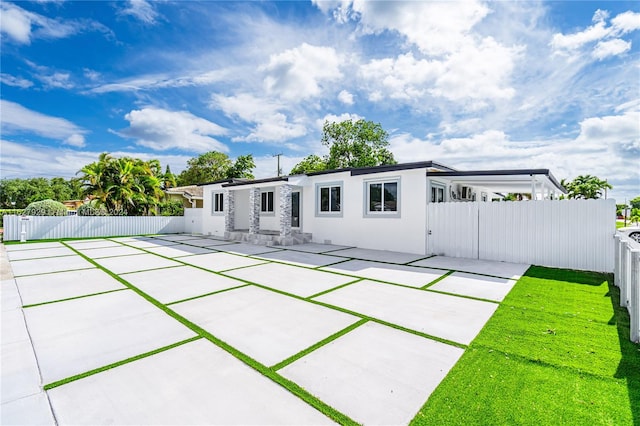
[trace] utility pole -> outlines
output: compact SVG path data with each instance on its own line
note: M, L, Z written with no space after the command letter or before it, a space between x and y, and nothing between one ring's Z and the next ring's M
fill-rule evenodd
M283 154L281 153L277 153L279 154L274 154L273 157L277 157L277 176L279 177L282 173L281 174L280 162L280 158Z

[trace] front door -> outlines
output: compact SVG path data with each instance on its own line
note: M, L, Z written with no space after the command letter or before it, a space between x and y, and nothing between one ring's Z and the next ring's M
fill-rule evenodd
M300 191L294 191L291 195L291 204L292 202L291 211L291 224L292 228L300 228Z

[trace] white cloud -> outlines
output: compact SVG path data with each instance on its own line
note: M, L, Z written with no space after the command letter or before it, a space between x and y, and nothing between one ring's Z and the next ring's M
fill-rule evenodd
M3 178L29 178L37 176L48 177L63 177L67 178L76 177L76 173L84 166L97 160L101 151L81 151L73 149L44 146L31 143L27 145L4 139L0 141L2 145L2 156L0 156L0 168L3 174ZM179 173L186 168L186 163L192 157L180 155L156 155L143 152L131 152L117 151L110 154L117 158L126 156L145 160L158 159L164 168L168 163L173 173Z
M2 12L0 15L0 31L19 43L23 44L27 44L30 42L31 30L31 23L30 14L21 8L9 3L0 3L0 9Z
M28 11L14 4L3 2L0 6L0 28L1 32L19 44L29 44L33 38L39 38L52 39L65 38L83 31L98 31L112 36L112 31L97 21L87 20L70 20L64 21L60 19L52 19L36 13Z
M226 129L212 122L185 111L170 111L153 107L147 107L140 110L133 110L124 117L131 125L127 128L116 133L121 136L136 139L136 144L159 151L171 149L178 149L186 151L199 153L214 150L228 152L228 147L213 137L228 134Z
M609 11L597 10L593 17L594 24L581 31L566 35L561 33L554 34L550 44L557 54L568 55L578 51L585 46L591 47L592 43L596 43L593 48L592 55L595 59L601 60L607 57L619 55L626 52L631 49L631 42L625 41L617 37L640 29L640 13L629 11L622 13L611 19L608 26Z
M412 53L403 54L394 59L388 58L371 61L361 67L360 72L370 89L370 101L380 101L385 97L407 101L417 104L424 104L425 97L432 96L467 103L469 108L476 109L487 101L512 98L516 92L510 84L510 80L516 61L524 48L517 46L509 48L497 42L490 36L477 43L473 42L463 46L443 60L416 59Z
M256 97L250 94L244 93L233 96L214 95L210 106L215 109L221 109L228 117L237 117L244 121L253 123L254 127L248 135L234 138L234 140L240 141L263 142L282 142L302 136L307 133L306 127L300 118L292 121L282 112L284 105L279 102Z
M360 74L379 95L370 96L370 100L381 100L383 92L388 98L410 100L423 97L436 78L445 73L445 66L442 62L423 59L416 60L411 52L393 58L375 59L360 67Z
M354 101L354 99L353 94L352 94L346 90L342 90L338 95L338 100L344 104L349 105L353 105Z
M147 74L129 78L123 79L113 83L104 84L94 87L86 92L97 94L116 92L132 92L144 90L152 90L164 88L175 88L191 86L198 86L207 85L222 81L229 82L234 80L234 68L230 68L199 72L188 73L184 75L152 74Z
M49 116L26 108L19 104L10 101L0 100L0 104L2 113L1 119L2 131L9 134L21 132L22 133L29 133L52 139L59 140L63 143L75 146L84 146L84 135L88 131L63 118Z
M352 4L353 11L356 12L355 17L359 17L364 33L380 33L384 31L395 31L406 37L408 41L416 45L422 53L429 55L445 55L450 52L458 50L462 46L468 43L469 34L474 26L489 14L490 10L482 2L474 0L462 2L416 2L412 1L394 2L371 1L365 0L354 0Z
M145 0L129 0L126 7L119 12L124 15L129 15L134 17L147 24L154 24L159 15L158 13L150 3Z
M86 68L83 69L84 76L88 79L92 81L96 81L100 79L101 75L100 73L94 70Z
M390 138L391 150L400 162L413 161L417 158L437 161L449 166L463 170L488 170L510 168L547 168L558 178L573 178L578 175L591 174L607 180L614 186L613 196L621 198L637 196L638 184L640 180L640 170L637 165L637 160L640 156L640 103L636 102L623 107L624 113L618 115L591 117L580 122L580 133L575 137L553 137L542 140L512 140L504 131L494 129L456 138L447 138L440 141L416 138L408 134L396 134Z
M40 75L36 76L46 87L51 88L55 88L70 89L74 87L74 84L70 80L70 74L63 72L55 72L49 75Z
M638 30L640 29L640 13L632 12L633 11L628 11L618 15L614 18L611 21L612 26L616 32L622 34Z
M316 120L316 124L317 128L321 130L323 127L325 122L333 123L337 123L345 121L356 121L365 118L357 114L348 113L344 113L338 116L333 114L327 114L321 119Z
M608 57L612 56L616 56L626 52L631 49L631 42L628 42L621 39L611 39L613 40L602 41L598 42L593 51L592 56L598 60L602 60Z
M635 151L635 155L636 161L640 156L640 107L633 110L627 110L624 114L620 115L587 118L580 123L580 134L576 141L589 145L606 144L615 144L624 147L624 149Z
M505 47L490 37L483 39L481 43L462 47L459 51L452 54L444 63L444 72L436 79L436 86L431 93L452 100L462 100L466 99L481 100L510 99L515 94L515 90L508 85L514 66L515 61L522 51L523 47Z
M333 47L314 46L304 43L297 47L271 56L268 64L259 68L266 73L264 84L267 91L289 100L301 100L320 95L324 83L337 80L341 77L340 66L341 60Z
M0 79L1 83L7 85L15 87L26 88L32 87L34 83L21 77L16 77L9 74L4 73L0 73Z
M85 140L83 135L79 134L73 134L66 139L65 138L65 143L72 146L77 147L81 147L85 146Z

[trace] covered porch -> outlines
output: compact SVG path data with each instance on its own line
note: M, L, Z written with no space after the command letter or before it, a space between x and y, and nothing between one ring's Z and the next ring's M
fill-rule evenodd
M301 220L301 206L302 188L300 180L305 177L278 177L267 179L255 180L248 182L234 182L224 185L224 193L225 239L263 245L281 245L285 246L304 243L311 241L311 234L302 233Z

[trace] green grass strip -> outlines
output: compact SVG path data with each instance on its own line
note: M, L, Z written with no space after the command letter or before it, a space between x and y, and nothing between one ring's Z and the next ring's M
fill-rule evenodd
M355 316L364 319L399 330L432 340L462 348L466 348L466 345L414 330L373 317L344 308L326 303L311 299L307 299L301 296L289 293L245 280L241 280L247 283L266 290L314 304ZM420 291L420 290L412 287L408 287L415 290Z
M76 375L44 385L43 390L49 390L68 383L88 377L92 375L106 371L117 367L126 364L160 353L191 342L201 339L203 336L194 336L194 337L144 353L104 366Z
M402 265L409 266L418 266L416 265L409 265L412 263L418 262L424 260L426 260L433 257L436 257L436 255L428 255L430 256L425 256L425 257L414 260L409 261L402 264Z
M135 292L140 296L197 334L197 335L206 339L235 357L264 376L270 379L301 399L328 417L340 424L345 425L356 425L359 424L352 419L319 399L295 383L278 374L278 373L247 355L239 351L230 345L216 337L198 325L190 321L111 271L103 267L71 247L75 252ZM239 280L251 284L253 283L243 280ZM218 275L225 276L225 275L217 273Z
M95 268L92 267L84 267L86 268L81 268L75 269L55 271L47 272L43 272L32 274L26 274L18 275L14 274L14 278L30 277L34 276L47 275L55 273L71 272L88 270L93 269ZM92 262L91 263L95 266L96 264ZM33 260L38 260L36 259L30 259Z
M313 269L320 270L320 268L331 267L340 264L345 263L356 259L349 258L345 258L342 260L338 261L328 264L324 265L320 265L313 268ZM327 272L329 271L324 271Z
M450 270L448 272L439 277L422 287L421 288L422 290L426 289L430 287L449 276L455 272L456 271Z
M354 280L338 286L320 292L307 297L306 300L308 300L334 291L345 287L364 280L363 278L359 278L359 279Z
M460 298L479 301L483 302L487 302L495 304L499 304L500 302L496 300L494 300L472 296L454 293L439 290L427 289L425 290L432 293L436 293L448 296L458 297Z
M246 283L241 285L212 292L192 297L183 299L165 304L166 306L170 306L176 304L194 300L221 293L237 289L251 285Z
M119 289L109 290L107 291L89 294L60 299L44 302L24 305L22 308L30 308L45 305L61 302L85 298L100 295L107 294L115 292L130 290L127 288L121 288Z
M364 318L333 334L322 340L284 360L278 363L271 367L272 370L276 371L290 364L316 350L321 347L326 345L331 342L355 329L369 321L368 319Z

